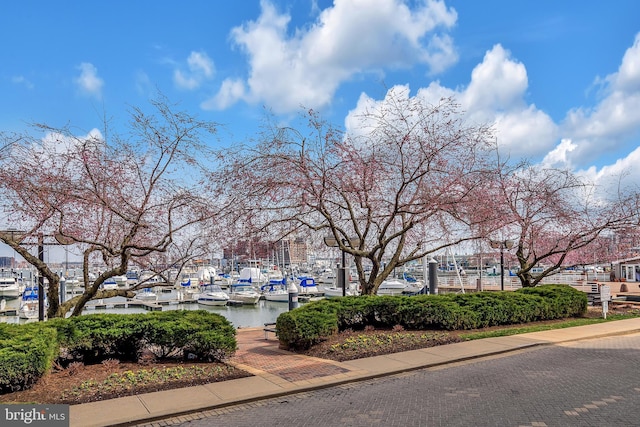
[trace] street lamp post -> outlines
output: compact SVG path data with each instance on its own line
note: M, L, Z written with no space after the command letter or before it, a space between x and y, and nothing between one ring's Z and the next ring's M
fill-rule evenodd
M490 240L490 246L494 249L500 249L501 284L501 291L504 291L504 249L511 249L515 243L511 240L507 240L499 241Z
M346 285L347 281L346 276L346 254L344 250L341 250L341 265L339 269L340 271L338 277L338 287L342 287L342 296L346 296ZM348 239L344 238L340 240L343 245L349 245L354 248L360 244L360 240L357 238L352 238ZM335 237L331 236L324 237L324 242L327 246L332 247L338 247L340 246L338 241Z

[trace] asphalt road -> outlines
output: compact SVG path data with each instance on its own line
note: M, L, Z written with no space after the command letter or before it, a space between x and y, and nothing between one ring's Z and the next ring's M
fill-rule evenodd
M187 422L168 419L151 425L177 425L185 427L233 426L252 427L285 426L399 426L487 426L526 427L607 426L640 426L640 333L572 343L561 346L545 347L512 354L419 371L250 403L194 414L195 420Z

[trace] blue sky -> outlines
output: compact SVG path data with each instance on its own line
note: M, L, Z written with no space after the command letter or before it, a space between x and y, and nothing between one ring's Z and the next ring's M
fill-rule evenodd
M184 2L154 1L73 1L24 0L2 2L0 12L0 130L21 131L28 122L43 122L52 126L73 125L80 135L100 126L103 114L125 122L129 106L144 106L156 89L195 115L225 125L217 144L229 145L255 137L266 107L286 120L300 111L300 106L316 109L334 123L349 127L351 118L363 107L383 103L388 89L398 86L410 88L410 94L432 102L444 95L454 95L473 120L495 124L502 152L514 158L526 157L553 166L569 167L597 181L626 172L631 183L640 183L640 118L640 1L603 1L486 0L482 1L362 0L246 0L235 2L196 0Z

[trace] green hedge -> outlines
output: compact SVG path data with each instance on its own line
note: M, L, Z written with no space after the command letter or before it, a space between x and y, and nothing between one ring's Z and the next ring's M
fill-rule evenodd
M350 329L358 330L370 326L381 328L390 328L398 324L407 329L438 329L449 330L474 329L498 325L515 324L541 320L548 320L583 315L587 308L587 295L566 285L545 285L540 287L522 289L514 292L488 292L461 294L423 295L408 297L372 296L347 297L336 299L322 300L308 304L293 311L282 313L277 320L278 337L283 348L304 349L340 331Z
M58 349L57 335L56 329L39 324L15 325L0 324L0 394L26 389L33 385L42 375L50 369L57 355Z
M62 364L78 361L88 364L95 363L111 358L122 360L135 360L147 350L159 357L177 357L209 361L222 361L232 355L237 349L236 332L231 323L221 315L202 310L192 311L177 310L144 314L95 314L21 325L0 324L0 394L28 388L50 369L54 362Z
M229 321L221 315L203 310L189 311L176 310L172 311L125 315L115 314L94 314L70 318L64 328L58 329L61 333L60 341L68 360L77 360L86 363L95 363L111 358L122 360L137 361L144 351L148 350L161 358L171 357L192 358L210 361L220 361L230 356L236 349L235 330Z

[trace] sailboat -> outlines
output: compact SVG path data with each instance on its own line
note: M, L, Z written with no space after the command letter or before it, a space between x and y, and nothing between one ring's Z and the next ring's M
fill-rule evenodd
M38 286L30 286L24 289L20 303L20 306L18 312L18 316L23 319L39 319L39 307ZM48 307L48 301L45 293L44 297L45 309Z

